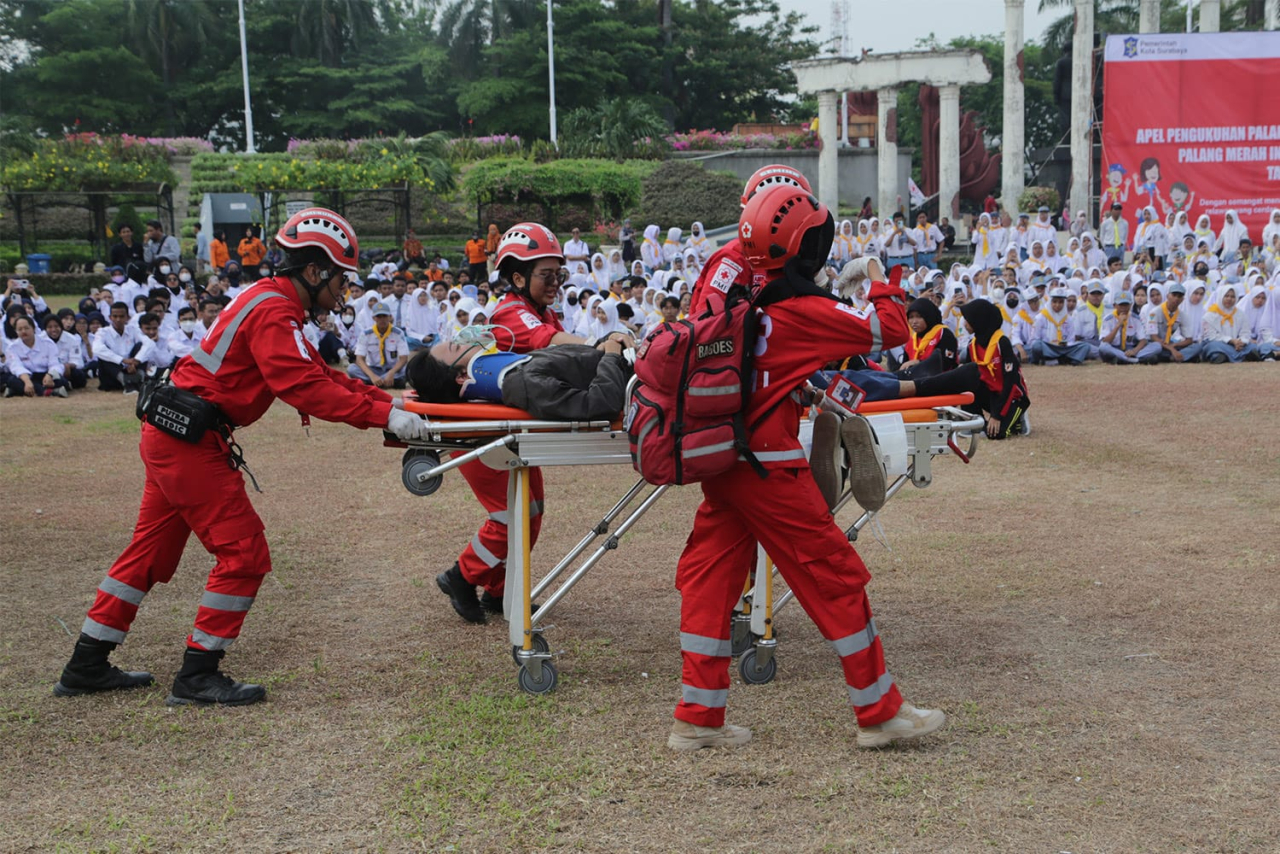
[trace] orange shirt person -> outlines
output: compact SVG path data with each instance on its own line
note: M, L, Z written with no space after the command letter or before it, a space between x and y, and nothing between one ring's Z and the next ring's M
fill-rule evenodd
M213 270L220 272L226 269L226 265L229 263L230 257L225 231L218 231L210 242L210 264Z
M252 227L248 227L245 233L245 238L240 241L237 250L240 257L241 268L257 267L266 255L266 249L261 240L254 235Z

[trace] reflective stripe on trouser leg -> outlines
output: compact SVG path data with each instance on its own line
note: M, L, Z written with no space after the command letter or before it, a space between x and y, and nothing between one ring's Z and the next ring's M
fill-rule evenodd
M215 554L218 562L211 573L198 608L194 629L188 639L188 646L208 650L226 649L239 635L244 621L265 575L270 569L270 557L265 536L259 532L245 539L216 547Z
M729 624L733 609L741 595L746 578L754 563L755 545L734 511L708 497L698 509L693 528L677 566L676 585L681 593L681 619L682 683L681 700L675 710L675 718L698 726L717 727L724 725L728 691L731 648Z
M865 565L835 523L808 468L771 470L764 490L750 468L740 464L716 480L703 485L709 497L736 508L748 529L774 559L779 571L825 639L838 649L846 686L858 690L855 712L860 725L873 725L894 716L902 700L886 671L882 646L873 623L871 610L864 588L870 577ZM785 513L769 512L769 508L786 507ZM877 692L865 690L879 685Z
M137 521L131 542L116 560L98 589L94 602L81 629L83 633L100 640L116 643L123 642L145 594L156 584L169 581L177 566L191 531L177 509L169 503L148 469Z
M492 595L500 597L504 590L507 549L508 523L511 517L510 510L506 507L508 472L492 470L478 460L462 465L459 470L467 481L476 497L488 513L488 517L457 560L463 576L470 583L482 586ZM542 473L534 467L530 472L530 533L531 547L536 544L541 524L544 495Z

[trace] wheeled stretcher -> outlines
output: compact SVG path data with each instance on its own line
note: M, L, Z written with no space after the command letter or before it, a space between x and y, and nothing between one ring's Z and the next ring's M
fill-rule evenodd
M477 458L492 469L509 471L507 505L509 514L504 609L520 689L537 695L554 689L558 676L545 634L548 617L576 584L605 556L669 488L638 480L553 568L536 581L532 572L530 526L530 468L551 466L632 464L627 435L618 421L539 421L524 411L488 403L434 404L419 402L406 395L405 410L423 416L428 426L426 439L407 444L384 431L384 445L406 449L402 458L402 483L412 494L424 496L435 493L447 472ZM888 488L890 498L910 479L919 488L931 483L931 457L952 451L967 461L984 421L957 408L972 401L970 394L945 398L923 398L864 404L860 412L895 415L876 430L899 430L904 437L896 470L905 469ZM762 557L752 590L745 591L733 628L734 645L754 675L776 667L773 616L791 600L789 591L774 601L772 563ZM807 419L801 424L801 439L808 447L813 427ZM866 514L850 528L851 539L871 516ZM969 451L961 451L956 437L969 438ZM851 493L846 489L836 509L848 502Z

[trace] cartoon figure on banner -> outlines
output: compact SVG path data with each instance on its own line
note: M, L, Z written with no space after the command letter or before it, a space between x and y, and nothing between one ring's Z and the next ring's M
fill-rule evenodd
M1154 207L1158 202L1162 208L1165 202L1160 194L1158 183L1161 179L1161 169L1158 159L1151 157L1147 157L1142 162L1137 173L1131 177L1134 190L1149 195L1147 204Z
M1112 204L1122 204L1128 201L1129 189L1126 180L1127 171L1123 165L1118 163L1114 163L1109 165L1106 177L1107 185L1103 190L1100 208L1100 219L1105 217Z
M1190 213L1190 209L1194 205L1195 193L1191 191L1185 182L1179 181L1172 184L1169 191L1169 203L1161 202L1162 209L1166 216L1184 211Z

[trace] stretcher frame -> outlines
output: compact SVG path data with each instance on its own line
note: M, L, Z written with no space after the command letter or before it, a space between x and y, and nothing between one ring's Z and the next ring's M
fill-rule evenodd
M628 436L617 421L541 421L520 410L489 404L429 404L414 400L410 392L402 403L406 411L421 415L427 423L426 437L407 443L384 431L384 445L406 449L402 459L402 482L409 491L422 497L436 492L448 472L477 458L492 469L508 471L508 539L503 607L519 688L537 695L554 689L559 678L545 632L555 626L547 618L565 597L670 489L638 479L612 508L542 578L534 580L531 557L530 469L539 467L632 464ZM918 487L927 487L932 480L931 457L952 451L968 462L985 421L956 407L972 401L969 395L864 404L859 411L903 412L908 441L909 473L896 479L889 488L887 501L909 480ZM752 588L745 591L732 625L735 650L753 676L769 669L768 682L776 666L774 617L790 600L790 590L774 601L773 563L761 553ZM865 514L847 532L852 540L873 514ZM808 446L813 424L807 419L801 423L801 439ZM969 436L969 451L961 451L955 436ZM849 502L852 493L846 488L833 513ZM754 589L766 590L764 601L753 606ZM590 549L588 556L568 571Z

